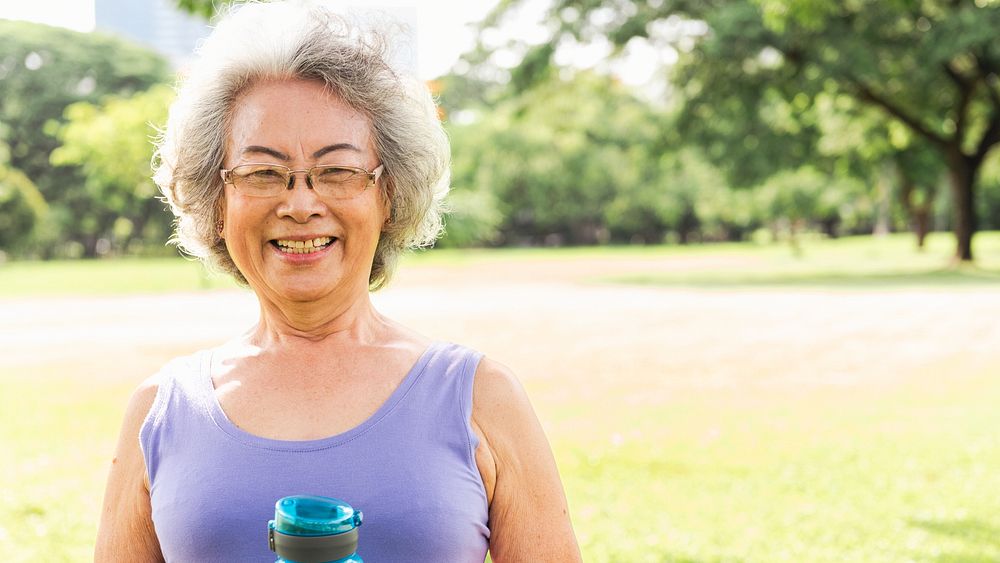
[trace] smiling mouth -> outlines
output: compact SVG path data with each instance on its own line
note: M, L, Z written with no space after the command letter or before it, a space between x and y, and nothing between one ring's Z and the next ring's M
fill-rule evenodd
M287 254L306 254L320 251L326 248L339 239L332 237L319 237L314 239L304 241L300 241L280 239L271 240L270 243L280 251Z

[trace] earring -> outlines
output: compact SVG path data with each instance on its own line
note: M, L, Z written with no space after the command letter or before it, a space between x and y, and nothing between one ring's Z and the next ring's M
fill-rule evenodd
M222 238L224 226L224 223L222 219L219 219L216 224L217 235L218 234L220 238Z

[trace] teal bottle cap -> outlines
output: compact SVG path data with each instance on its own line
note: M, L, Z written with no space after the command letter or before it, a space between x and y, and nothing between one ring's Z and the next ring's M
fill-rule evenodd
M361 525L363 517L362 512L356 510L346 502L333 498L318 496L301 495L285 497L275 503L275 517L272 529L283 534L299 536L320 536L338 534L349 532Z

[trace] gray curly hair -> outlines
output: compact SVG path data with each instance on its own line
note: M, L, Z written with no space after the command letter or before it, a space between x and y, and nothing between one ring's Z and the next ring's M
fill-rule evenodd
M391 204L390 218L379 239L369 279L369 288L376 291L390 281L400 254L409 249L430 245L442 233L443 202L449 187L450 147L428 88L416 78L393 68L386 33L357 18L350 20L309 1L237 5L224 17L198 51L198 57L186 78L182 79L175 102L171 105L167 127L158 140L153 176L176 218L175 233L170 242L216 269L232 274L241 284L247 284L217 232L223 187L219 172L224 159L233 106L238 96L255 84L272 79L303 79L320 81L355 110L369 117L376 152L385 169L380 185Z

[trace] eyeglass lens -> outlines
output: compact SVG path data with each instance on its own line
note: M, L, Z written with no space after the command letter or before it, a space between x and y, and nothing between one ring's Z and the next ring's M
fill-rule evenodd
M250 195L274 195L292 187L292 171L288 168L275 165L243 165L232 168L232 180L236 188ZM355 197L368 186L369 176L364 170L334 166L313 167L308 172L308 185L324 195L338 197Z

